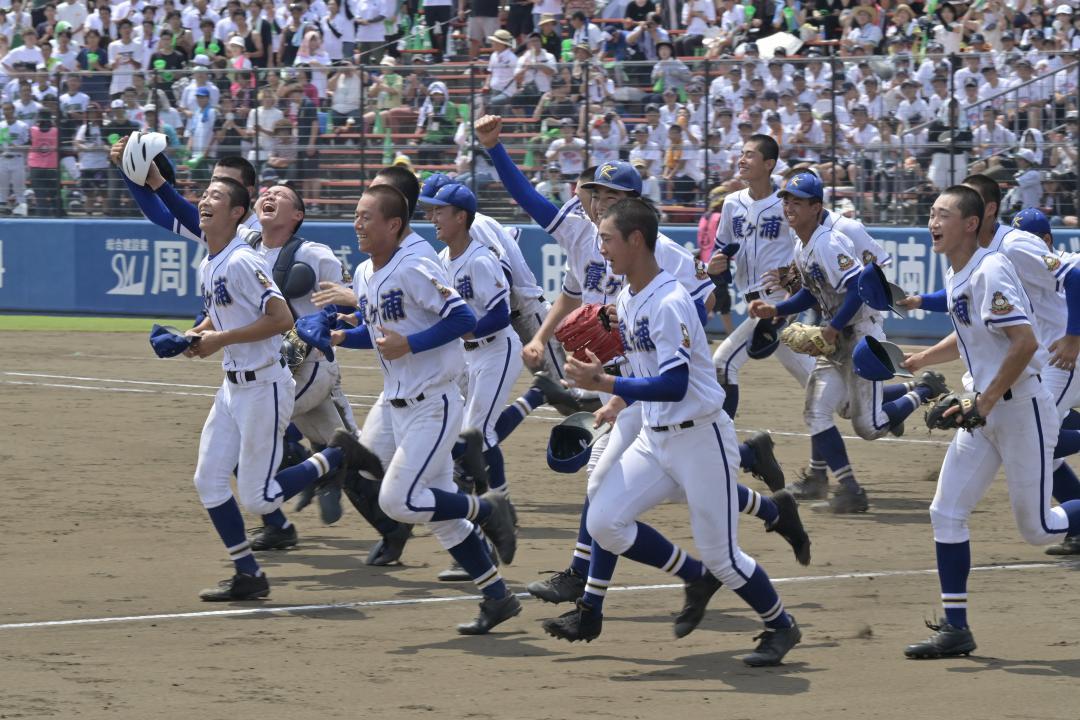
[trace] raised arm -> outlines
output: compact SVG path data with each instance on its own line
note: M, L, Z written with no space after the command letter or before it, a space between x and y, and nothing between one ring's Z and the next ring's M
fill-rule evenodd
M475 128L478 139L487 150L500 179L517 203L543 228L548 228L558 213L558 208L539 193L528 179L516 166L499 140L502 118L496 115L486 115L478 121Z

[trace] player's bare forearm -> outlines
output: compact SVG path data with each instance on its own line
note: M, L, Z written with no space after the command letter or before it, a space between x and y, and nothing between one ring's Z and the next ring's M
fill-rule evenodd
M1013 325L1002 329L1011 343L1008 350L995 377L988 387L981 391L979 401L979 410L985 415L990 409L1018 380L1039 347L1037 339L1031 325Z
M902 364L906 368L913 372L928 366L936 365L959 359L960 353L955 331L933 346L920 352L908 355Z
M543 344L550 340L559 324L564 318L581 305L581 300L561 292L554 302L533 338L532 342Z
M201 337L197 351L200 357L207 357L223 347L230 345L257 342L286 332L293 326L293 317L285 301L279 297L273 297L267 302L264 314L250 324L229 331L204 333Z

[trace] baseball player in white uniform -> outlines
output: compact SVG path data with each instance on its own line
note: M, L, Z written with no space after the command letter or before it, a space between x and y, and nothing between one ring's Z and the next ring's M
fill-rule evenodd
M452 478L451 450L461 426L464 404L454 380L465 362L460 339L475 329L476 317L456 291L450 287L442 265L402 245L410 214L407 198L389 185L374 185L368 189L357 203L355 224L360 250L370 256L371 262L360 267L354 279L359 294L358 326L352 330L332 332L332 342L350 347L374 349L384 376L384 393L396 447L382 481L378 503L389 516L403 523L426 522L441 544L470 575L484 596L477 619L457 627L461 634L482 634L520 612L520 602L506 587L482 540L473 531L473 522L480 523L504 562L511 563L516 549L516 536L506 499L491 491L478 498L458 492Z
M1055 400L1061 426L1069 415L1072 407L1080 403L1080 379L1075 378L1077 353L1080 348L1080 323L1068 325L1070 313L1080 318L1080 288L1066 281L1073 264L1071 256L1063 257L1048 250L1042 239L1019 228L1000 224L997 219L1001 195L997 182L984 175L971 175L963 183L978 192L984 203L984 213L979 233L979 245L991 252L1002 252L1009 260L1035 310L1030 317L1039 343L1051 353L1040 374L1042 382ZM1059 503L1080 498L1080 483L1073 470L1061 459L1080 450L1080 435L1074 428L1063 428L1058 432L1053 473L1053 495ZM934 293L908 298L904 303L907 307L947 313L947 295L944 289ZM1053 554L1061 554L1070 548L1080 549L1073 540L1047 550Z
M865 335L884 341L885 335L880 314L864 304L857 287L863 265L850 238L822 224L823 185L819 177L806 171L792 176L778 193L786 219L795 238L795 262L803 287L792 297L774 305L762 299L751 300L748 315L765 320L797 314L816 305L828 321L821 333L838 350L828 357L818 357L807 383L804 417L810 431L813 454L825 458L840 486L829 500L829 508L836 513L862 512L869 508L865 492L856 482L842 438L833 420L845 404L856 434L867 440L878 439L898 426L922 403L947 391L942 376L928 371L913 388L894 401L883 401L883 383L866 380L855 374L851 357L853 348ZM809 494L812 476L803 480L804 496ZM814 497L824 496L825 486L813 488Z
M223 178L212 181L197 207L208 251L199 268L200 286L207 317L187 334L197 338L185 354L206 358L223 349L223 366L226 375L203 428L195 477L195 487L236 567L235 575L199 595L205 601L249 600L269 595L269 582L255 561L238 506L229 485L235 467L238 498L245 509L262 516L264 524L286 529L290 524L280 509L283 502L344 463L341 434L333 437L328 448L296 466L274 474L282 454L282 439L294 402L294 381L280 354L280 335L291 327L293 320L282 294L267 273L261 258L237 234L237 225L251 204L247 190L233 179Z
M476 215L476 198L465 185L453 183L444 186L432 197L421 200L432 207L431 215L438 239L448 245L439 255L451 285L478 318L476 328L462 341L465 352L464 382L465 410L463 428L480 430L490 489L510 500L503 459L494 425L508 398L512 386L522 369L521 342L510 326L510 306L511 283L497 255L473 236L470 230Z
M600 225L603 252L611 267L627 280L617 299L617 317L632 377L608 376L594 354L588 364L569 357L565 368L571 383L611 394L640 405L643 425L628 449L612 464L589 507L587 523L596 543L604 549L658 567L671 567L686 583L686 605L675 621L676 636L685 636L700 622L709 598L724 582L758 612L766 626L757 649L742 659L750 666L776 665L802 637L797 625L787 612L763 568L737 546L738 506L736 484L738 445L732 420L722 411L723 394L710 361L709 346L693 300L673 275L661 269L653 251L657 246L657 220L654 209L639 199L626 199L608 209ZM702 553L703 562L696 561L637 517L671 497L686 497L695 543ZM576 610L544 624L546 629L559 637L572 625L577 639L590 639L599 635L605 587L589 585Z
M13 207L23 203L26 190L26 150L30 143L30 130L27 124L16 117L13 103L5 102L2 107L3 119L0 123L0 206L6 206L10 197L13 201Z
M905 358L909 370L961 358L966 368L965 389L978 393L975 404L986 425L970 431L957 431L942 463L936 493L930 509L945 618L931 628L935 633L925 641L908 646L904 653L911 658L935 658L968 654L977 647L967 621L967 581L971 563L968 518L1003 465L1014 516L1023 539L1032 544L1046 544L1080 534L1080 499L1050 508L1051 474L1058 414L1053 397L1041 376L1049 354L1040 344L1031 320L1036 310L1007 254L978 246L979 230L984 218L984 204L978 192L964 185L946 189L932 205L929 226L934 252L945 255L950 265L945 276L948 310L956 332L933 347Z

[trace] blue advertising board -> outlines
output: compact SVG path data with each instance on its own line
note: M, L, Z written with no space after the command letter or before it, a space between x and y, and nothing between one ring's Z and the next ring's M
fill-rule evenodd
M201 306L196 269L206 251L200 243L178 237L144 220L6 220L0 222L0 312L90 314L168 317L195 316ZM941 287L945 268L944 259L933 254L926 228L869 228L870 232L893 257L892 267L886 268L886 276L909 292L927 292ZM522 226L519 241L524 255L549 298L553 298L561 287L563 254L551 238L536 226ZM326 244L351 268L363 259L350 223L308 222L303 225L303 237ZM886 329L897 338L940 338L952 329L946 316L916 311L907 319L891 318ZM696 249L696 227L667 227L664 232L687 248ZM1060 230L1054 233L1059 249L1080 252L1080 231ZM413 226L422 235L434 241L434 229L426 223ZM740 319L747 308L741 298L735 298L733 313ZM720 323L714 317L711 327L718 328Z

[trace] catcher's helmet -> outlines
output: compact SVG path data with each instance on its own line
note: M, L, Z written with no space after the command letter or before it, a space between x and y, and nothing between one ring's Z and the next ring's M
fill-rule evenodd
M586 466L590 456L592 444L607 430L593 428L594 420L592 413L580 412L569 416L560 424L552 428L547 451L548 466L557 473L573 473Z
M912 373L903 368L900 364L903 359L903 350L891 343L879 341L872 337L866 336L856 344L852 354L853 366L855 373L866 380L875 381L885 381L890 379L894 376L913 377Z
M749 344L747 348L747 355L752 359L765 359L775 352L779 344L779 333L786 319L780 319L776 321L765 319L759 319L756 324Z
M168 142L167 138L163 133L135 131L131 133L123 153L121 165L124 173L133 183L140 186L145 184L151 162L157 164L163 175L168 182L168 174L157 159L166 149ZM171 164L163 158L166 167L172 172Z
M904 309L898 306L898 302L906 297L906 293L898 286L888 281L880 267L873 263L868 263L860 274L858 282L858 291L864 302L874 310L883 311L891 310L901 317L906 317Z

